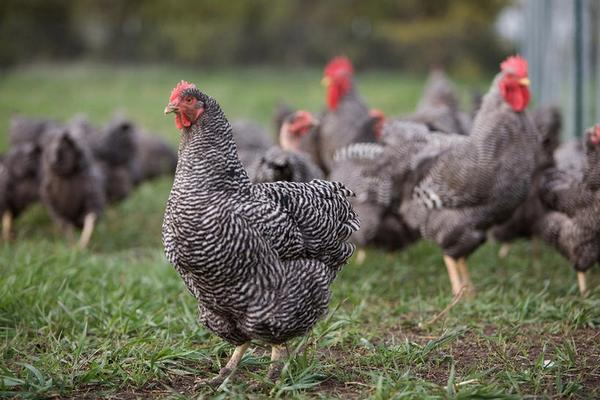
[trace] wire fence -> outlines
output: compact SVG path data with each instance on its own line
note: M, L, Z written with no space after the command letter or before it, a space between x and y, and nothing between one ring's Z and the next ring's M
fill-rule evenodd
M600 121L600 0L522 0L524 27L522 31L521 50L529 62L533 96L538 105L557 105L563 110L565 119L563 134L564 139L582 135L582 129Z

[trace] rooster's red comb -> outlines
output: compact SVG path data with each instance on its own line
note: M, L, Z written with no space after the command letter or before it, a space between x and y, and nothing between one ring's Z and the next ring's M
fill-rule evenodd
M510 72L520 77L528 77L528 65L527 60L518 55L509 57L500 64L501 70L505 72Z
M176 100L180 96L182 92L188 89L195 89L196 87L195 85L186 81L182 80L175 86L175 87L172 91L170 97L170 102L172 102Z
M343 56L339 56L332 59L327 65L324 72L325 76L331 76L340 74L344 74L353 75L354 71L351 61L347 57Z

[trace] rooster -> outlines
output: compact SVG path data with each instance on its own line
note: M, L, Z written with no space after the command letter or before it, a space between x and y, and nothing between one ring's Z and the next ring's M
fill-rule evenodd
M350 61L345 57L335 57L325 68L322 83L326 88L327 109L320 118L320 127L318 132L319 150L319 156L322 167L327 173L331 170L334 152L339 149L356 142L375 142L372 129L364 129L370 122L369 110L355 87L354 80L354 70Z
M506 257L510 249L510 243L517 238L530 238L534 241L532 247L537 249L537 241L535 229L537 220L544 214L545 208L542 204L539 197L540 185L542 178L549 169L554 167L553 155L559 143L562 124L562 116L556 107L541 107L534 109L531 113L532 120L541 137L542 143L538 149L534 174L530 191L524 203L520 205L509 219L491 230L493 238L502 243L499 253L500 258ZM535 257L537 252L533 252Z
M166 206L162 234L166 255L198 302L200 322L221 338L237 346L230 360L215 378L203 382L217 386L232 374L253 339L272 345L271 364L267 377L273 381L279 377L285 352L283 346L288 340L306 333L327 310L330 294L330 286L337 273L355 249L347 240L358 227L358 221L347 198L353 194L340 183L315 180L309 183L280 182L252 185L239 159L230 124L216 101L198 90L195 85L182 81L173 90L164 113L175 113L175 125L181 132L178 162L174 183Z
M512 56L501 63L501 71L494 80L474 121L471 133L468 137L456 135L462 139L428 161L420 163L415 172L416 177L411 195L401 206L402 215L409 225L420 230L422 236L435 242L442 248L454 295L458 295L464 288L469 292L473 291L465 259L486 240L486 232L490 227L507 219L525 199L528 193L535 165L535 153L539 145L538 134L525 110L530 98L527 61L518 56Z
M543 203L549 210L536 223L536 231L546 242L555 247L570 261L577 272L579 288L582 295L587 295L588 291L585 271L600 260L600 124L586 130L585 141L585 166L580 180L565 170L551 169L546 172L540 184L540 196Z

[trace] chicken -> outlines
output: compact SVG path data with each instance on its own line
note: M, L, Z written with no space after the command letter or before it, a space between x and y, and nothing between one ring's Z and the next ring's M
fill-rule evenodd
M280 132L282 126L284 122L289 116L296 111L288 104L283 102L279 102L276 106L274 110L273 117L273 124L275 132Z
M40 191L41 200L55 222L68 234L73 227L82 228L79 245L82 249L87 246L91 237L96 220L102 212L105 204L105 198L102 176L94 160L86 141L78 137L68 128L56 128L52 133L47 146L43 149Z
M58 126L59 124L53 120L41 118L32 118L18 115L14 115L10 120L9 135L9 145L14 146L26 143L35 143L42 144L44 134L49 130Z
M418 232L410 229L401 218L398 212L400 188L395 178L398 171L398 165L395 150L378 143L355 143L338 150L334 156L333 170L330 175L330 179L340 181L357 195L350 200L361 222L361 229L350 238L360 249L357 258L359 265L363 262L365 255L363 248L369 245L380 247L391 250L398 250L418 239Z
M232 122L233 136L238 149L239 157L245 169L248 170L255 160L269 148L274 145L274 141L265 129L256 123L251 121L243 120Z
M586 130L585 141L586 164L581 179L576 178L567 172L556 169L551 169L546 172L540 185L540 194L542 201L549 211L540 218L536 225L536 230L545 241L559 250L571 263L577 272L579 288L582 295L587 295L588 291L585 271L600 260L600 124Z
M567 141L559 145L554 154L554 160L556 168L576 179L581 180L583 177L583 173L586 164L585 149L585 144L580 138L576 138Z
M237 346L230 360L215 378L204 382L213 385L219 384L233 372L252 339L272 345L272 362L268 374L269 379L276 380L281 371L285 342L310 330L327 309L330 296L330 286L337 273L352 254L354 247L346 240L358 227L358 221L347 198L353 194L340 183L315 180L309 183L280 182L252 185L239 159L231 127L217 102L197 89L195 85L183 81L175 86L164 113L174 113L176 126L182 131L176 176L168 201L163 222L163 241L167 258L174 266L197 301L201 323L218 336Z
M5 189L4 196L4 205L2 217L2 235L4 240L8 240L11 234L13 222L24 210L39 199L39 187L40 179L39 168L40 164L41 148L37 141L24 141L17 144L12 145L4 158L3 163L5 170L3 174L5 176L3 185Z
M136 185L155 178L166 175L174 175L177 162L177 153L168 143L157 135L138 127L134 127L133 134L135 149L135 157L131 165L132 171L133 183Z
M137 148L135 138L135 128L132 122L128 120L122 115L116 115L100 132L96 133L94 143L92 147L94 157L98 165L103 176L104 188L106 199L109 203L115 203L124 199L130 194L133 189L134 183L134 178L132 173L133 163L136 158Z
M442 69L433 69L430 74L421 98L414 113L403 119L427 125L430 130L438 132L463 134L466 135L470 132L471 124L470 119L467 114L463 113L459 110L459 99L453 84L449 79Z
M530 191L524 203L520 205L509 219L491 230L492 236L503 244L498 255L502 258L506 257L510 248L509 243L518 238L531 238L535 236L535 226L538 219L543 215L545 207L541 203L539 196L540 182L548 169L554 167L553 155L559 143L562 124L562 117L560 111L554 107L535 108L531 113L532 120L543 141L538 149L536 166Z
M255 160L248 172L252 181L256 183L281 181L298 182L308 182L313 179L320 179L324 178L324 173L312 159L311 155L302 151L308 141L311 141L318 122L310 113L301 110L289 114L281 123L279 138L280 146L273 146Z
M339 149L356 142L374 142L375 138L372 129L365 129L369 122L369 110L355 87L353 79L354 72L352 64L346 57L336 57L326 66L322 83L326 86L327 109L320 118L320 126L318 131L319 157L322 169L327 173L331 171L334 153Z
M471 134L421 165L414 173L416 177L411 196L404 201L401 207L402 218L414 229L419 229L424 238L434 241L442 248L454 295L463 291L472 292L473 288L468 272L465 259L485 241L487 229L507 219L524 200L528 194L535 165L534 155L539 144L538 134L525 110L529 100L527 61L517 56L510 57L501 64L501 71L494 80L475 119Z

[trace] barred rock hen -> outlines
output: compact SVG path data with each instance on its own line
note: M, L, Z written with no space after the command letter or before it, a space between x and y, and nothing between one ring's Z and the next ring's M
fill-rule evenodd
M167 258L175 267L198 302L201 323L223 339L237 346L230 360L215 379L205 382L212 385L218 384L231 375L252 339L262 341L273 346L271 367L267 376L272 380L280 375L284 343L294 337L305 334L327 310L331 282L355 249L346 239L358 228L358 222L347 197L353 194L340 183L315 180L309 183L282 182L263 184L251 183L238 157L231 127L217 102L197 89L195 85L181 81L172 92L165 113L175 113L175 124L182 133L176 175L166 208L163 226L163 241Z
M576 178L567 172L556 169L549 170L542 180L540 191L541 198L544 204L550 210L536 223L536 229L545 241L556 248L570 261L577 272L579 288L582 295L586 295L588 291L585 272L592 266L600 260L600 123L594 127L587 129L585 137L586 165L581 179Z
M40 191L41 199L54 221L64 230L68 233L72 227L83 228L78 245L83 248L87 246L92 235L96 219L100 216L105 204L105 197L102 176L96 165L86 142L77 137L67 128L58 128L52 132L51 138L43 151Z
M431 131L468 135L471 123L469 116L459 110L459 100L454 86L442 69L433 69L430 74L421 98L414 113L403 119L427 125Z
M338 149L356 142L371 142L375 141L372 131L364 128L369 122L369 110L357 91L353 80L354 70L352 65L346 57L336 57L326 66L322 82L326 88L327 109L320 118L320 127L318 132L319 150L319 158L323 168L327 173L331 170L334 152Z
M424 237L434 241L442 248L454 295L459 294L465 288L469 291L474 290L468 274L465 259L485 241L487 229L508 218L527 196L535 166L534 154L538 145L538 135L525 110L529 100L527 61L518 57L510 57L501 64L501 71L496 77L484 99L481 109L475 119L471 133L463 141L452 146L417 171L419 178L415 183L411 198L402 204L402 215L409 225L419 230Z
M5 197L5 206L2 217L3 233L3 240L9 240L12 229L13 220L19 216L24 210L39 199L39 194L40 176L39 172L40 166L41 148L37 141L13 144L4 158L3 163L6 170Z
M282 123L279 136L280 146L272 146L262 156L258 157L248 171L252 182L261 183L281 181L298 182L308 182L314 179L320 179L324 178L324 173L312 159L310 154L306 153L301 150L307 141L311 140L311 135L318 123L310 113L301 110L289 114Z
M540 183L545 172L554 166L554 153L559 143L562 124L562 115L556 107L543 107L534 109L531 113L532 121L538 132L542 141L536 155L536 165L530 190L526 200L517 208L509 219L491 230L492 236L503 244L498 255L502 258L506 256L510 248L509 243L518 238L530 238L536 235L535 229L536 223L546 210L539 198Z

